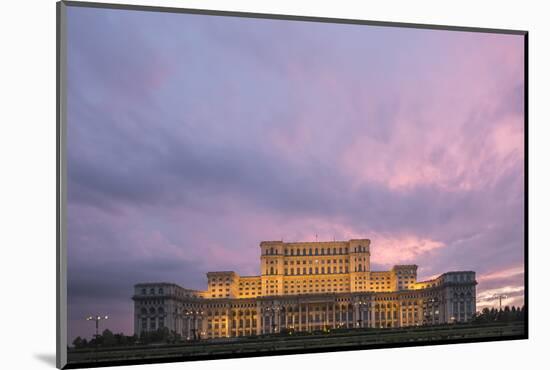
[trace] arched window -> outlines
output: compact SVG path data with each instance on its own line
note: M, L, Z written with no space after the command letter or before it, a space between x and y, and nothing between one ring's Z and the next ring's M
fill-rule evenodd
M309 248L309 255L312 255L312 250L313 249Z
M318 248L315 248L315 255L318 255Z
M321 248L321 255L324 255L324 248Z
M270 268L270 274L273 275L274 273L274 268L272 265Z
M158 313L162 315L163 313L164 315L164 310L161 306L160 308L159 306Z
M294 254L294 250L292 248L290 251L291 256L295 255Z
M155 308L151 307L153 308L150 308L150 311L149 311L151 315L154 315L156 313Z
M147 309L146 308L142 308L141 310L141 314L144 315L148 314L147 313Z
M304 257L306 254L306 250L307 249L303 248L303 252L302 250Z

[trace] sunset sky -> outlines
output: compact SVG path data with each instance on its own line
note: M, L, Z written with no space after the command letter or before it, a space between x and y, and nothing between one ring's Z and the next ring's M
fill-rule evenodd
M372 269L389 269L393 264L416 263L420 280L454 270L476 270L479 299L502 291L511 297L502 303L523 305L524 274L524 60L522 36L227 17L68 7L68 151L68 280L69 342L77 335L91 337L95 326L83 319L89 314L109 314L108 328L133 334L132 285L139 282L165 281L196 289L206 289L206 271L233 270L242 275L259 274L259 242L263 240L303 241L370 238ZM478 308L499 303L481 301Z

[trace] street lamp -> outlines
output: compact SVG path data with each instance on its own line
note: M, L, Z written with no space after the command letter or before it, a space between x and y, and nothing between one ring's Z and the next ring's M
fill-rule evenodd
M508 298L508 296L504 294L496 294L491 298L495 299L499 299L499 311L503 310L502 309L502 299L504 299Z
M185 313L186 317L187 317L191 318L192 326L191 332L193 333L193 340L201 339L200 338L200 332L198 336L197 335L196 321L198 317L202 316L203 312L202 310L186 310Z
M96 342L99 335L99 322L102 320L107 320L109 317L107 315L103 316L97 315L95 316L89 316L85 319L88 321L95 321L96 335L95 333L96 340Z
M431 324L434 325L435 323L436 313L437 315L439 314L439 310L436 311L435 308L435 303L439 301L438 300L437 298L430 298L426 301L430 304L431 308L431 315L429 312L428 315L424 315L427 316L427 319L432 321Z
M272 305L272 306L266 308L266 310L271 316L271 321L272 333L275 333L276 329L275 317L276 313L279 309L279 308Z
M362 306L363 306L367 303L362 301L361 301L354 303L358 306L359 312L359 317L357 321L357 326L358 328L362 327L363 319L363 315Z

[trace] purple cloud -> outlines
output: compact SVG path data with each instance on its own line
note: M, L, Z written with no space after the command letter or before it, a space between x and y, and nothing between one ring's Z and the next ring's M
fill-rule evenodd
M427 278L449 270L475 270L478 274L480 296L504 289L511 293L510 303L522 304L524 215L523 40L521 36L174 14L68 7L68 189L69 337L91 335L93 331L82 318L93 313L110 313L109 328L132 333L131 285L141 281L171 281L192 288L205 289L205 272L220 269L255 275L259 269L259 241L274 239L295 240L371 237L373 268L382 269L397 263L418 263L420 278Z

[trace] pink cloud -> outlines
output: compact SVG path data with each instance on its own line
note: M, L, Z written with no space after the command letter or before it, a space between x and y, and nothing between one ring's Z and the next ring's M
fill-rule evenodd
M482 282L486 281L517 277L524 274L525 269L523 265L518 265L520 266L516 266L502 270L493 271L478 276L477 278L478 282Z

